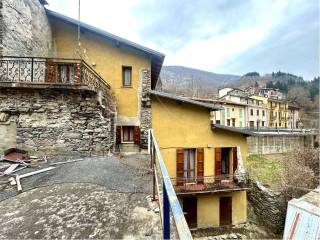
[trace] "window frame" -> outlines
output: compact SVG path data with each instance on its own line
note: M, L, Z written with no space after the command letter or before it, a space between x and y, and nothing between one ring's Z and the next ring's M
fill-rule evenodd
M122 87L125 88L131 88L132 86L132 66L127 65L123 65L122 68ZM126 70L130 70L130 85L125 85L125 74Z
M122 126L121 129L121 142L124 143L134 143L134 126ZM127 128L132 128L132 142L130 139L130 130L129 133L129 137L128 141L127 138L125 141L124 136L125 129L129 129Z
M184 167L183 170L184 179L195 180L197 176L196 175L196 171L197 157L197 153L196 148L185 148L183 149L184 153L184 161L185 161L186 151L187 153L187 158L186 156L187 164L186 162L187 168L186 170L185 168L185 162L183 164ZM193 167L191 170L191 160L190 155L191 157L191 151L193 151L193 157L194 155L193 162ZM193 177L191 176L191 172L193 172ZM185 175L186 172L186 177Z

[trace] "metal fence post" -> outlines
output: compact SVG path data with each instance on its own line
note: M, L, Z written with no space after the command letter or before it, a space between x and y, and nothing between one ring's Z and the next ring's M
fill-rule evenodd
M163 183L163 239L170 239L170 206L168 197L167 192L165 185L165 183Z
M153 180L153 199L151 200L155 201L156 199L155 194L156 196L156 176L155 161L155 151L154 146L152 146L152 150L151 150L153 154L152 160L152 164Z

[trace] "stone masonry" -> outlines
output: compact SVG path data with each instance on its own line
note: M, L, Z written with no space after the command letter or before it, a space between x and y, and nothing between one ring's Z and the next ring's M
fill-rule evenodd
M148 131L151 127L151 100L149 94L149 92L151 88L151 73L149 69L144 69L141 71L142 91L140 117L140 122L141 120L140 127L140 145L142 149L146 149L148 146Z
M274 233L277 234L284 230L283 229L285 219L285 212L283 212L283 208L281 198L282 200L282 196L280 192L276 192L269 189L265 187L261 184L259 182L251 181L251 187L248 193L248 199L253 208L255 214L259 223L264 225Z
M20 57L24 56L47 57L52 56L52 41L51 30L43 5L37 0L0 0L0 56L10 55L11 56L18 56Z
M43 89L18 89L8 88L0 90L0 122L1 127L8 126L7 131L11 131L10 129L15 128L16 134L5 134L9 137L16 136L16 139L7 142L16 142L16 146L1 146L2 148L9 147L18 147L26 149L32 152L37 151L54 154L78 152L86 154L95 153L104 154L114 149L114 114L108 109L112 108L113 103L109 103L111 107L102 106L100 103L96 93L87 90Z

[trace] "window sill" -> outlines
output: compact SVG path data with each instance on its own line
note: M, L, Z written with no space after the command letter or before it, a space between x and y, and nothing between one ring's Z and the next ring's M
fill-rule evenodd
M122 88L129 88L129 89L134 87L130 86L122 86Z

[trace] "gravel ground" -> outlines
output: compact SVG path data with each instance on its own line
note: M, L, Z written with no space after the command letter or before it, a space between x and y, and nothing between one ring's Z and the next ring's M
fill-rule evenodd
M160 238L161 226L159 214L155 210L158 206L150 200L152 177L148 169L148 156L138 154L124 157L115 156L103 157L87 157L82 161L57 166L54 170L25 178L21 180L23 193L17 194L16 187L9 187L0 193L0 239L46 239L59 238L86 239L90 238L99 239L120 239ZM49 163L70 160L70 157L53 157L46 164L42 164L41 168L47 167ZM29 169L18 172L22 174L31 170ZM6 179L2 177L0 181Z

